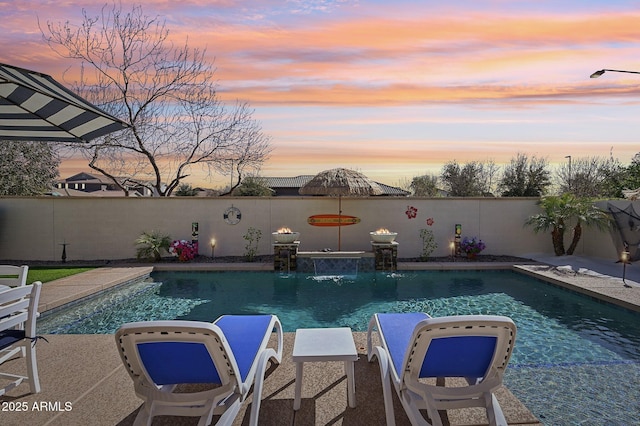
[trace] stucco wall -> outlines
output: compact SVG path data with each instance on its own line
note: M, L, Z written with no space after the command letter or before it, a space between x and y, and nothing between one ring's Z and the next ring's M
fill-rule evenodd
M135 257L135 240L143 231L160 230L175 239L191 239L191 222L199 222L200 254L210 255L209 239L216 238L215 256L244 255L246 242L242 237L251 226L262 231L258 254L272 254L272 232L283 226L302 232L300 250L307 251L338 248L338 228L310 226L306 219L313 214L338 213L338 199L325 197L223 198L193 198L189 197L161 198L72 198L40 197L36 198L0 198L0 259L43 260L60 260L63 242L67 243L67 260L119 259ZM535 199L499 198L495 199L477 198L461 199L379 198L342 198L342 214L360 217L361 223L341 228L341 250L371 250L369 232L384 227L398 233L399 257L418 257L421 251L420 229L431 228L439 246L433 256L442 256L450 253L449 244L453 237L455 224L462 224L462 236L479 236L487 245L486 254L524 255L529 253L552 252L549 234L534 234L530 228L522 226L527 218L539 211ZM610 234L588 229L584 233L583 242L576 253L601 257L615 257L616 249ZM237 207L242 213L241 222L231 226L223 220L224 211L232 206ZM409 206L417 209L416 218L409 218L406 213ZM430 228L426 223L427 218L433 218L434 224Z

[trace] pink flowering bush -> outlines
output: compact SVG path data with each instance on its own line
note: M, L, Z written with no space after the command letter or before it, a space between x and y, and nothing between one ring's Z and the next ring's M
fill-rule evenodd
M174 256L178 257L180 261L185 262L193 260L197 254L195 245L191 242L186 240L176 240L171 243L168 251Z
M465 253L474 255L478 254L486 248L486 244L476 237L470 238L464 237L460 245L460 249Z

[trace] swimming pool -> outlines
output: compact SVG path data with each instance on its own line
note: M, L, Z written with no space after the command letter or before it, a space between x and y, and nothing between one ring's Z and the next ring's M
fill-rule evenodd
M158 272L152 274L152 280L124 287L69 310L43 316L39 323L39 333L113 333L120 324L131 321L161 319L186 319L210 321L225 313L273 313L279 316L285 332L305 327L349 326L355 331L364 331L373 312L404 312L423 311L435 316L459 314L495 314L510 316L518 326L517 342L505 380L509 389L546 424L558 425L567 424L637 424L640 412L637 402L640 397L636 384L640 382L640 315L601 303L511 271L420 271L394 274L362 273L355 279L328 277L324 279L299 274L283 275L267 272Z

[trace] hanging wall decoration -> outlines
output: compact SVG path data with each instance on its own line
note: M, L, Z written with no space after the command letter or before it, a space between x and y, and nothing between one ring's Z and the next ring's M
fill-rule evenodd
M232 205L232 206L226 209L223 215L224 220L227 224L234 225L238 224L240 222L241 218L241 214L240 210Z

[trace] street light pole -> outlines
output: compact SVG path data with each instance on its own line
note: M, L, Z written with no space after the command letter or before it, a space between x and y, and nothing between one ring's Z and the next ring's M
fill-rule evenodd
M591 74L589 78L597 78L604 74L606 72L616 72L625 73L640 74L640 72L638 71L617 70L612 69L602 69Z
M571 161L572 159L571 155L567 155L569 156L565 156L565 158L568 158L568 167L569 173L568 180L569 192L571 192L571 188L572 172L572 165Z

